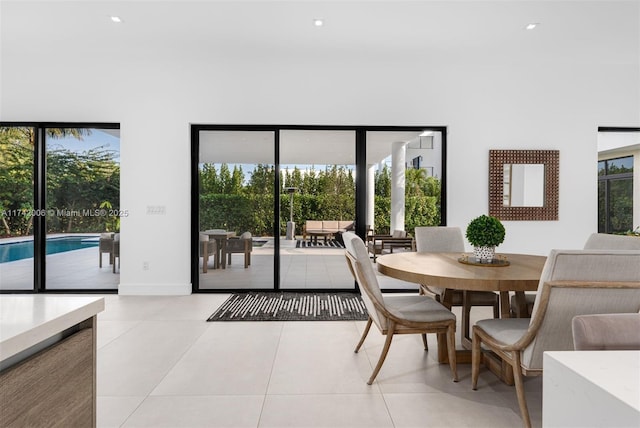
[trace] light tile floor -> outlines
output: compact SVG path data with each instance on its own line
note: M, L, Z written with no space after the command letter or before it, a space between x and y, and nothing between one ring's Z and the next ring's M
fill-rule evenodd
M430 352L423 351L420 336L408 335L395 337L385 364L373 385L365 385L383 344L383 336L373 328L359 354L353 352L365 322L205 322L206 318L227 298L226 294L196 294L178 297L105 296L106 308L98 317L98 427L441 427L518 427L521 423L514 388L501 383L487 370L481 372L478 391L470 390L470 365L459 365L460 382L452 383L448 366L435 362L435 335L428 335ZM534 426L541 426L542 378L531 378L524 381ZM475 319L489 317L491 308L474 308L471 316Z

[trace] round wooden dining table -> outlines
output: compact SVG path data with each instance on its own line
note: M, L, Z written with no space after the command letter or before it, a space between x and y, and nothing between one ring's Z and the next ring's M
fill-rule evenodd
M526 305L524 292L537 290L539 280L546 260L545 256L518 254L502 254L496 255L500 260L508 262L500 265L478 265L460 262L459 259L470 258L470 254L452 253L427 253L405 252L379 256L376 262L379 272L385 275L406 281L428 286L467 291L474 290L499 292L500 298L500 313L503 318L510 318L509 292L516 292L517 305ZM447 362L446 341L438 337L438 361ZM457 352L458 362L466 362L471 357L463 352ZM469 338L463 337L462 342L465 349L470 347ZM447 293L445 293L443 302L446 306Z
M492 264L478 265L459 262L462 257L470 258L469 254L451 253L427 253L405 252L378 256L377 261L378 269L382 274L406 281L434 287L463 290L495 291L500 293L501 317L510 317L509 291L520 292L537 290L539 279L546 260L545 256L518 254L497 254L500 260L507 261L509 265L496 265Z

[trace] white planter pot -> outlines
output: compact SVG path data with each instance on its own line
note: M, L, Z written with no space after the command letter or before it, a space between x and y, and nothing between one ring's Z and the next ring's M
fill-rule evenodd
M490 263L494 259L495 255L495 246L480 246L478 247L474 247L474 258L481 263Z

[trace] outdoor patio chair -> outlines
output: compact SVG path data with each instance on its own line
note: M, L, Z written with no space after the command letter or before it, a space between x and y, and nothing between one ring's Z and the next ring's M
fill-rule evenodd
M573 350L572 321L575 316L600 313L637 313L640 309L640 251L626 250L552 250L547 259L539 283L537 293L538 297L531 318L488 319L479 321L473 326L472 351L472 389L477 389L483 347L493 352L512 368L519 406L525 427L531 426L524 390L523 376L542 375L543 352L548 351L562 351Z
M113 273L116 273L116 260L117 258L117 263L118 271L120 268L120 233L116 233L114 234L113 243L112 257L113 261Z
M214 258L214 267L218 265L218 251L217 242L215 239L211 239L208 235L200 233L199 238L199 255L203 258L203 262L202 269L203 273L207 273L208 269L208 262L210 257L213 256Z
M390 235L376 235L374 234L367 237L367 251L373 255L373 261L375 262L377 256L386 253L392 253L394 249L402 249L412 251L414 250L414 241L412 237L408 235L406 231L402 230L396 230Z
M420 295L398 296L383 296L378 283L374 269L363 241L358 236L351 232L344 232L343 237L346 249L345 254L348 266L355 280L359 285L362 297L369 315L367 323L360 340L356 347L354 352L358 352L364 342L373 322L386 338L380 357L367 383L371 386L384 362L395 334L421 334L424 348L428 350L426 334L431 333L445 334L447 339L449 362L454 382L458 382L455 347L455 338L456 318L454 314L442 305L429 297Z
M227 259L227 264L231 266L232 254L235 253L244 253L244 268L247 268L251 263L251 252L253 247L252 240L252 236L250 232L245 232L238 237L231 237L227 240L226 245L225 251Z
M102 268L103 254L107 253L109 256L109 265L113 264L113 251L114 233L101 233L99 240L99 267Z
M436 300L441 302L450 309L453 306L462 306L462 321L463 337L470 337L470 311L473 306L491 306L493 309L493 314L494 318L500 318L499 295L491 291L466 291L467 295L467 301L465 306L463 296L463 291L459 290L445 289L437 287L429 286L429 284L421 284L419 289L421 294L426 294L431 293L435 294ZM418 253L442 252L463 253L465 249L462 232L459 227L451 227L432 226L428 227L415 227L416 243L416 249Z

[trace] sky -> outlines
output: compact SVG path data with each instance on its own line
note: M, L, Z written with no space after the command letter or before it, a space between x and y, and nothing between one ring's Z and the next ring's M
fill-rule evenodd
M83 136L81 141L74 137L68 137L57 139L47 137L47 148L63 148L78 153L84 152L99 147L116 152L117 152L117 156L113 159L118 163L120 160L120 139L108 133L92 127L91 134Z

